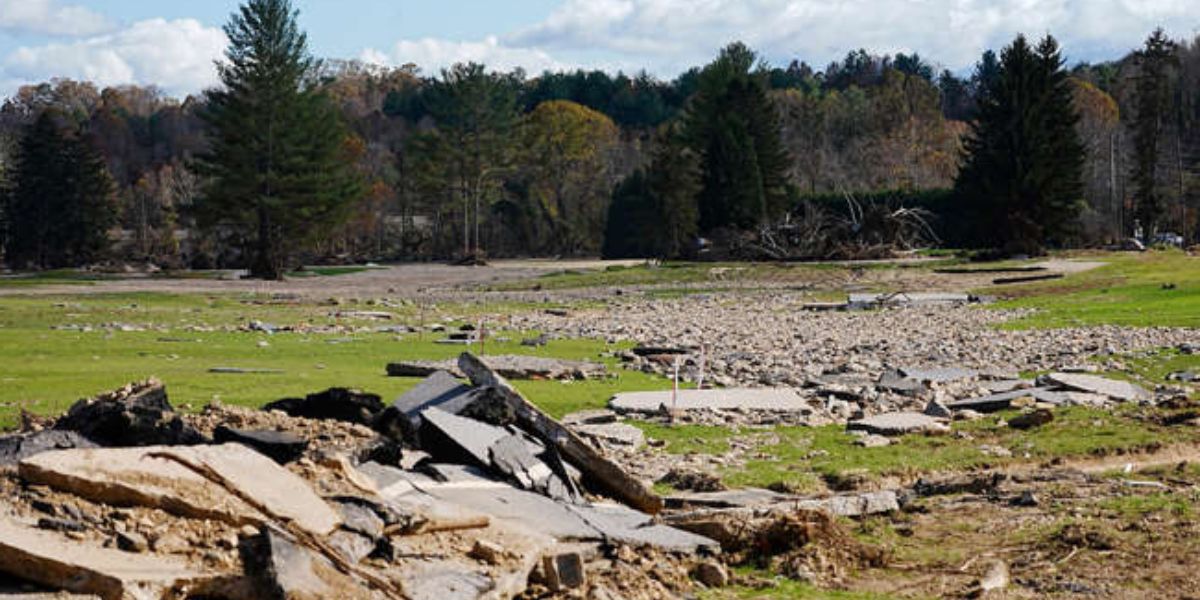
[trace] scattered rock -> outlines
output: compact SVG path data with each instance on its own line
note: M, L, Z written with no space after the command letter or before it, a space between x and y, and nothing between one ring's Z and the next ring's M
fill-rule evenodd
M696 580L700 582L709 588L723 588L729 584L729 573L721 563L709 560L702 562L694 569L693 574Z
M1008 421L1008 426L1012 428L1024 430L1039 427L1054 421L1054 416L1053 412L1047 409L1037 409L1014 417Z
M303 399L285 399L270 403L262 409L270 411L277 410L294 417L317 419L337 420L371 426L374 422L376 417L384 408L381 398L377 395L344 388L333 388L323 392L309 395Z
M940 420L930 416L918 413L887 413L849 422L847 429L853 431L863 431L873 434L885 436L899 436L916 433L945 431L949 429Z
M986 574L978 583L979 593L986 594L1002 590L1008 587L1010 579L1009 570L1007 564L1002 561L993 561Z
M582 588L586 583L586 576L582 556L577 552L570 552L549 556L543 558L542 568L546 581L547 586L553 591L558 592Z
M939 419L953 419L953 412L940 401L936 399L929 401L922 414Z
M891 439L881 435L870 434L857 438L854 443L859 446L867 448L877 448L890 446L893 443Z
M116 544L119 549L127 552L138 553L145 553L149 548L149 544L145 537L135 532L119 532L116 537Z
M165 445L190 445L205 444L209 441L177 415L168 401L165 386L155 379L139 384L131 384L113 392L77 402L55 425L55 429L76 432L91 441L101 445L119 447Z
M1107 396L1115 400L1129 402L1146 400L1154 397L1151 393L1141 387L1128 382L1109 379L1092 375L1061 373L1054 373L1044 377L1045 380L1055 385L1077 391Z
M719 492L729 489L721 482L720 478L710 473L673 469L658 481L658 483L670 486L678 490L700 492Z
M498 544L482 539L478 539L470 551L469 556L476 559L491 565L497 565L504 559L506 552L504 548Z

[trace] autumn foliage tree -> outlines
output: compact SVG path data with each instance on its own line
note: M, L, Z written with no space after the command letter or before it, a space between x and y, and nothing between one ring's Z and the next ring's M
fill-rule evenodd
M552 254L576 255L597 253L600 249L613 177L609 169L610 155L617 142L618 131L613 121L603 114L570 101L555 100L542 103L527 116L521 128L529 195L546 230L542 238L549 244L542 249Z

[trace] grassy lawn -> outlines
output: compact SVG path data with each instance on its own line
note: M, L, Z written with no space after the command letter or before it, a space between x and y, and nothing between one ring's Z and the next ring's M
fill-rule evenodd
M1180 251L1157 251L1137 254L1104 254L1093 257L1110 264L1098 269L1073 275L1057 281L984 289L979 292L1004 295L1011 299L998 304L996 308L1014 308L1037 309L1037 314L1007 325L1013 328L1051 328L1102 325L1200 327L1200 257L1191 257Z
M398 360L455 358L463 348L433 343L439 334L376 333L375 328L398 324L474 322L480 314L492 314L493 323L501 323L504 314L532 307L513 304L417 306L383 309L377 306L330 307L313 304L274 303L260 297L217 295L120 294L84 296L0 298L0 416L0 428L12 427L21 408L40 414L58 414L79 398L153 376L166 382L173 403L197 409L215 399L228 404L256 406L285 397L302 395L333 387L354 387L382 395L387 401L413 386L419 380L385 377L385 364ZM614 359L599 356L618 348L593 340L558 340L541 349L520 346L521 332L500 332L486 346L487 354L510 353L605 361L619 377L591 382L519 382L519 387L556 417L577 409L602 407L615 391L666 389L666 381L617 368ZM284 332L272 334L226 330L256 320L282 327L312 328L341 323L363 327L367 332L343 334ZM336 310L386 310L397 316L391 321L344 320L333 316ZM214 367L278 370L280 374L211 374Z
M1081 458L1148 449L1161 445L1200 441L1200 433L1188 428L1161 426L1140 418L1133 407L1115 412L1076 407L1056 411L1056 421L1031 431L1021 431L998 425L1001 418L1013 416L1013 411L990 416L978 421L953 423L953 434L936 436L912 435L901 437L893 445L881 448L864 448L854 444L855 439L841 426L812 428L780 427L769 431L780 439L778 443L759 447L744 467L724 470L722 479L732 487L766 487L779 483L797 491L813 491L892 476L910 479L923 475L1023 462L1040 462L1056 458ZM762 430L733 431L721 427L644 425L647 436L667 442L666 451L676 454L694 453L720 455L729 451L731 437L762 435ZM1013 454L1009 457L989 456L979 449L984 445L1003 447Z

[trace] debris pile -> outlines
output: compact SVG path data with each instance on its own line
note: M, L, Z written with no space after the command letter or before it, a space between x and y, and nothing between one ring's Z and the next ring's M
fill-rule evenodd
M797 510L850 514L895 510L895 500L830 499L820 506L759 489L719 500L696 491L668 503L613 460L610 449L635 449L645 442L612 411L590 411L559 422L529 403L489 365L467 353L456 365L470 386L441 371L390 404L373 395L343 388L277 402L261 410L212 405L195 415L174 413L162 382L150 381L77 403L62 417L0 439L0 585L32 592L68 592L108 598L546 598L550 597L675 598L731 582L721 542L671 516L744 510L752 500L778 517ZM714 489L710 482L693 482L693 489Z

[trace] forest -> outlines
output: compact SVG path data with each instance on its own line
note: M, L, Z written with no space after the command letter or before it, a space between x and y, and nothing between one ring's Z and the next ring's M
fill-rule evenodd
M983 54L970 74L956 74L917 54L880 55L861 48L820 69L798 60L773 66L742 43L731 43L711 62L666 81L643 73L494 71L482 64L459 64L438 73L311 57L287 1L255 0L276 21L234 17L226 29L231 41L220 88L178 100L152 87L126 86L99 89L89 82L58 79L20 89L0 106L0 170L4 261L11 269L142 263L165 268L242 268L271 278L302 264L530 256L695 257L707 240L725 249L780 233L811 258L833 255L846 247L811 243L811 235L840 228L861 233L876 206L883 220L912 215L915 220L881 228L918 229L920 243L980 244L1028 254L1052 247L1105 245L1136 235L1151 242L1168 233L1195 242L1200 204L1200 39L1172 41L1155 31L1141 47L1107 63L1066 66L1054 39L1024 40ZM271 73L255 72L255 26L294 36ZM242 138L268 121L250 98L274 98L272 151L286 167L263 166L262 153ZM1024 123L1019 147L996 147L999 123L1024 109L1010 100L1039 97L1037 119ZM1006 235L974 235L978 223L1006 219ZM1033 171L1012 171L1004 156L1032 156Z

